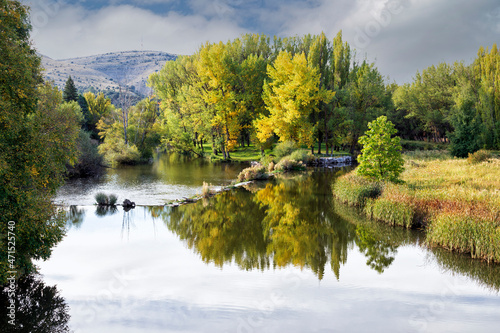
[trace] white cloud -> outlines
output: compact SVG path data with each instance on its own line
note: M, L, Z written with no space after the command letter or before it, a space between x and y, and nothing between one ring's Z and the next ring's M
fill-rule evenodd
M442 61L452 62L459 59L469 62L473 59L480 45L490 46L499 39L500 27L500 7L497 0L359 0L353 1L329 0L189 0L182 2L178 0L111 0L99 3L99 10L95 10L95 1L79 1L79 5L70 5L63 2L68 0L24 0L34 2L33 19L36 45L40 52L54 58L67 58L116 51L141 49L141 40L145 48L181 54L191 54L205 41L226 41L247 32L257 32L269 35L290 36L325 32L331 40L341 28L345 39L358 50L359 56L374 60L382 73L400 82L411 80L415 72ZM136 7L152 8L160 3L168 5L158 7L162 14Z
M263 14L263 19L281 22L278 34L282 36L301 35L308 33L317 34L323 31L331 38L342 28L344 38L352 47L356 48L359 57L367 56L369 60L374 61L382 74L401 83L411 80L417 70L421 70L429 66L443 61L450 62L463 60L468 63L473 59L480 45L491 45L497 40L500 27L498 19L500 10L495 0L482 0L476 1L458 0L360 0L347 2L338 0L323 0L314 2L315 6L305 6L304 2L282 7L278 13Z
M46 20L34 21L35 33L35 45L41 53L57 59L89 55L117 51L145 49L159 50L179 54L191 54L205 41L215 41L232 39L242 34L245 30L226 19L208 19L201 15L191 15L185 16L172 12L165 15L159 15L150 11L127 5L111 6L98 10L89 10L79 6L61 5L57 12Z

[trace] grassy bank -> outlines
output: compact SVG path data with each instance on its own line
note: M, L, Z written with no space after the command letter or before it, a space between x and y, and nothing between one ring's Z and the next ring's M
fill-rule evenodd
M235 147L233 151L230 151L231 161L241 162L260 161L262 157L260 149L259 149L253 145L243 147L239 146ZM221 160L223 159L222 154L216 155L213 154L211 144L203 144L203 151L204 155L208 157L213 161ZM350 154L345 151L335 151L333 155L331 154L326 155L324 153L320 155L316 153L313 155L317 157L330 156L345 156ZM273 145L272 149L266 149L264 152L265 156L269 156L275 153L274 152L273 149L280 143ZM299 147L301 150L310 151L310 149L304 146L303 147ZM324 144L322 145L322 152L325 152L326 148ZM315 147L315 148L317 152L317 147Z
M500 159L494 156L479 163L471 163L465 159L452 159L446 152L432 152L428 151L405 154L405 172L401 175L402 184L382 183L374 183L358 177L354 172L340 178L333 186L334 195L342 202L361 207L370 218L391 224L410 228L421 227L427 230L427 244L441 246L451 250L468 253L475 258L480 258L490 261L500 262Z

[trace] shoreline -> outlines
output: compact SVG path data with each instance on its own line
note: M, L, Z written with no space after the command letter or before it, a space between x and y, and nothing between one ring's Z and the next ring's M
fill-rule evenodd
M406 162L407 166L401 183L376 182L359 176L353 171L339 178L332 186L333 195L336 200L346 205L358 207L367 218L390 225L411 229L421 229L426 233L425 241L427 245L440 247L450 251L469 254L473 258L500 264L500 193L496 184L500 170L500 160L496 159L480 164L470 164L465 160L453 159L421 160L409 158ZM475 178L475 173L483 175Z

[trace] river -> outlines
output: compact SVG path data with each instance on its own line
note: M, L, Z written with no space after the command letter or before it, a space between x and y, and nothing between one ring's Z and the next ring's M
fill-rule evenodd
M56 248L48 262L37 262L41 275L39 283L56 288L61 301L65 302L70 328L76 333L182 332L497 332L500 325L500 267L441 250L425 247L423 233L389 227L367 220L356 211L334 202L330 185L345 169L318 169L299 174L288 174L268 182L259 182L184 206L176 207L161 206L166 202L200 193L204 181L218 187L229 184L246 165L212 164L200 160L190 161L174 156L162 156L152 165L109 170L102 179L71 181L58 192L57 203L70 205L67 236ZM120 200L127 198L142 206L126 212L120 208L113 210L97 210L92 196L99 191L117 194Z

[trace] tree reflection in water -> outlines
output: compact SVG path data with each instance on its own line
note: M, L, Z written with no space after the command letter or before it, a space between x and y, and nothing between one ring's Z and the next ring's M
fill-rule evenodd
M330 186L332 175L324 172L288 177L283 177L269 183L223 193L206 201L174 208L161 212L156 208L152 208L151 214L163 218L168 228L174 232L202 257L203 262L212 262L220 267L227 263L234 262L244 269L266 269L270 267L284 267L290 265L311 269L320 280L324 277L326 264L330 261L331 268L338 280L341 266L346 263L348 251L355 243L368 259L367 265L381 273L392 263L397 247L411 238L411 232L400 230L404 235L394 228L382 231L377 225L367 222L360 225L343 211L341 216L332 198Z
M20 279L17 283L14 296L16 308L15 313L15 326L9 324L8 309L10 297L8 287L2 288L0 295L0 332L16 332L57 333L70 332L68 325L70 315L68 314L69 308L55 286L46 286L39 276L29 275Z

